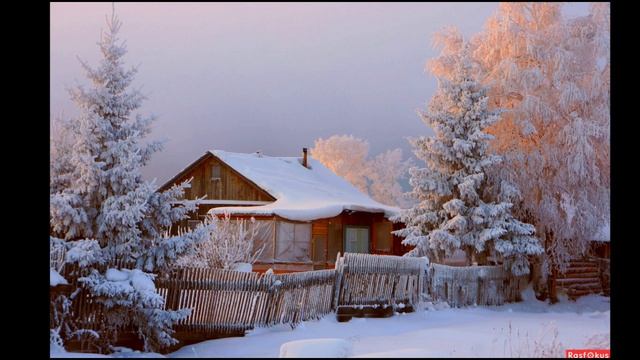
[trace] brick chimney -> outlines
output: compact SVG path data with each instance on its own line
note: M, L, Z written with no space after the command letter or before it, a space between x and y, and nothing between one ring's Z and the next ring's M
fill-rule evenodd
M308 168L308 150L305 146L302 150L303 151L302 164L305 168Z

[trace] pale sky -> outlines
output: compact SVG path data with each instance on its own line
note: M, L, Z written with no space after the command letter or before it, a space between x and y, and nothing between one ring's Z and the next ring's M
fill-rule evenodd
M336 134L351 134L369 141L372 155L398 147L402 148L406 158L412 153L406 137L432 134L415 113L424 107L435 91L436 79L424 70L425 61L438 54L432 46L432 34L446 26L455 25L467 37L481 30L485 21L497 8L497 3L115 3L116 11L123 23L120 35L130 50L124 59L128 65L140 65L135 84L148 98L139 112L158 116L150 138L167 139L164 150L155 154L144 172L145 177L163 182L210 149L244 152L261 151L268 156L297 156L305 146L312 147L315 139ZM105 25L105 15L111 12L112 3L51 3L50 116L74 116L78 114L65 89L78 84L87 84L77 57L96 65L100 55L96 44ZM585 14L588 8L586 3L567 4L566 15Z

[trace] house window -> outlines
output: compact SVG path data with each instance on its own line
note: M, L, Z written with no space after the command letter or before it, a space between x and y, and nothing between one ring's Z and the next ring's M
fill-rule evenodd
M367 227L345 226L345 240L344 251L352 253L369 253L369 228Z
M221 168L219 164L215 164L211 166L211 180L220 180L221 178Z
M311 223L295 223L283 221L277 221L276 250L275 258L279 261L298 262L309 262L311 253Z
M274 241L275 221L269 220L256 220L254 223L248 222L248 226L250 233L255 229L255 236L253 239L254 247L254 251L259 251L261 248L261 252L258 258L258 261L263 262L273 262L274 258Z

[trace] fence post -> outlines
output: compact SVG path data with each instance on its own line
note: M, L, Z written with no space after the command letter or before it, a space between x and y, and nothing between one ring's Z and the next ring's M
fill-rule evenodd
M275 281L273 281L275 274L271 275L267 275L262 273L262 278L266 287L266 298L265 305L266 315L263 323L267 326L271 326L273 321L274 309L271 308L275 303L274 299L276 295L277 290L275 286Z
M427 263L423 262L420 264L420 268L418 276L418 292L416 302L414 305L416 308L422 301L424 289L424 285L425 273L427 270L426 264Z
M332 310L337 310L342 283L343 271L342 260L340 252L338 252L336 260L335 268L336 272L336 277L334 285L332 307L331 305Z
M166 280L167 288L167 301L165 306L169 310L177 310L179 306L180 294L181 287L182 283L183 273L183 268L178 268L173 270L175 272L175 276L171 276L171 273Z

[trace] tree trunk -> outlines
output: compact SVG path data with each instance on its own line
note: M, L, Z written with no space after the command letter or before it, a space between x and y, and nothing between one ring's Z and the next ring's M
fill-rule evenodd
M488 259L487 252L485 251L483 251L476 254L475 260L479 266L488 265Z
M551 304L557 303L558 301L556 284L557 274L557 267L550 252L551 246L554 236L552 231L548 231L545 241L545 248L549 261L550 272L548 275L547 283L549 295L549 300Z
M548 277L549 299L551 304L557 303L558 301L556 284L557 272L555 265L552 261L551 268L551 272Z
M465 265L467 266L471 266L475 260L475 254L473 250L468 248L465 248L464 251L466 256L464 257L466 258Z
M531 271L530 280L533 286L533 288L536 298L541 301L545 301L548 296L547 286L544 281L542 270L542 257L538 257L532 260L530 269Z

